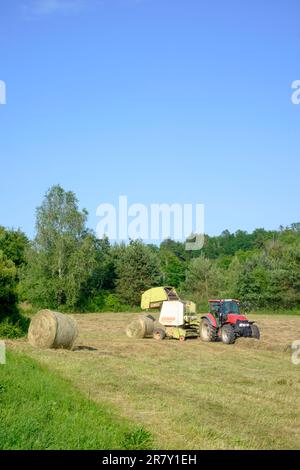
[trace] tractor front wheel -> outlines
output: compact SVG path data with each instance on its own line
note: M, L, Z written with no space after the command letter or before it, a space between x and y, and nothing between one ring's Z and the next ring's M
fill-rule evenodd
M252 324L251 327L252 334L252 338L254 338L258 340L260 339L260 331L257 325L256 324Z
M232 344L235 342L236 338L236 336L233 327L229 324L227 324L223 326L221 330L221 338L223 343L226 344Z
M153 338L157 340L161 340L165 339L166 335L165 329L164 331L162 328L155 328L153 334Z
M211 342L216 341L217 337L217 332L213 325L207 319L203 319L200 324L200 337L202 341L207 342Z

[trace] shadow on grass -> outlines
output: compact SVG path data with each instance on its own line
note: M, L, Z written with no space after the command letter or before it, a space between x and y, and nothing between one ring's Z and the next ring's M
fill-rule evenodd
M83 351L97 351L98 349L93 347L87 346L78 346L73 349L74 352Z

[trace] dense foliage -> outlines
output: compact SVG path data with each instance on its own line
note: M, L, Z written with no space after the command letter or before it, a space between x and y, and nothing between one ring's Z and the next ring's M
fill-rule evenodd
M139 241L131 241L127 247L123 246L119 251L119 255L116 259L116 272L117 276L116 283L116 291L120 298L127 304L134 306L139 304L140 302L141 293L145 290L160 284L161 276L159 258L150 248Z
M16 282L16 278L17 272L16 267L12 261L8 259L4 253L0 250L0 321L6 318L11 317L15 317L17 314L17 301Z
M6 337L11 338L21 336L27 331L28 325L28 320L21 315L18 308L18 295L17 291L18 281L18 268L23 262L19 262L22 256L21 253L25 247L27 240L20 232L16 232L15 238L11 231L6 232L1 226L0 230L2 243L4 238L8 241L8 245L6 246L7 250L0 250L0 337ZM12 255L12 259L9 259L5 252ZM23 240L24 246L22 247L18 240ZM11 249L13 245L15 247L15 251ZM5 244L0 247L5 249ZM12 240L18 243L11 243ZM14 263L13 259L18 263Z
M71 192L66 192L59 186L55 186L48 191L42 205L37 209L36 236L27 253L27 263L22 273L22 291L33 304L43 307L57 308L62 305L71 308L80 303L81 293L96 267L96 242L94 236L85 228L87 215L86 211L79 212L76 196Z
M0 251L2 251L6 257L12 261L17 267L24 265L25 261L25 250L28 243L28 240L24 233L19 230L12 230L6 229L0 225Z
M41 206L37 209L36 236L30 243L22 232L0 228L0 320L16 316L18 299L32 304L34 308L46 307L67 310L89 311L104 310L114 311L129 309L139 305L141 293L152 286L169 285L176 287L182 295L196 301L200 308L205 308L208 297L237 297L253 308L297 308L300 303L300 224L293 224L289 227L281 227L276 231L257 229L252 234L240 230L233 234L226 230L219 236L205 236L204 248L200 252L186 251L184 243L166 240L160 246L144 244L140 241L132 241L128 244L110 244L108 239L99 240L92 231L87 228L87 211L79 211L78 202L74 193L65 191L59 186L54 186L46 194Z

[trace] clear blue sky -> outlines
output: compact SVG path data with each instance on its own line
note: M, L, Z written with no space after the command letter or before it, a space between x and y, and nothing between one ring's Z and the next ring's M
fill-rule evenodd
M300 184L300 107L291 103L291 82L300 78L300 0L72 0L10 0L0 4L0 78L7 84L7 105L0 105L0 134L1 184L0 225L19 227L32 237L34 230L35 210L49 186L59 183L66 189L75 191L82 206L90 212L89 227L96 229L96 207L103 202L116 202L119 195L127 195L130 203L204 203L206 207L206 233L217 234L227 228L232 231L242 229L250 231L257 227L273 228L300 220L299 202Z

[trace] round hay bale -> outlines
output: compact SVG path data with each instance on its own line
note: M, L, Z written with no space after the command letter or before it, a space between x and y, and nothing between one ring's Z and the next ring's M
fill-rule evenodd
M32 320L29 328L28 337L29 342L32 346L44 349L52 348L57 349L61 348L68 349L72 349L74 342L78 335L78 327L76 321L70 316L48 310L42 310L36 314Z
M133 321L127 326L126 333L128 337L133 338L144 338L153 334L154 326L154 322L151 318L147 317L140 317Z

